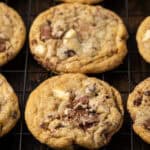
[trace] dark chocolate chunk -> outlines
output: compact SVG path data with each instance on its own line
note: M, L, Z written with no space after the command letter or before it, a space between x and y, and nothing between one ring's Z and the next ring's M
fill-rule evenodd
M111 97L108 95L106 95L105 98L108 99Z
M2 39L0 39L0 52L4 52L6 49L6 40Z
M89 100L88 96L83 96L79 98L74 100L74 101L78 103L81 102L83 104L88 104Z
M133 106L140 106L142 102L142 96L138 97L138 98L134 100L133 104L135 105Z
M55 129L64 128L64 125L60 124L58 124L55 128Z
M77 54L76 53L74 50L73 50L68 50L63 53L68 57L72 57Z
M37 44L37 40L36 39L32 39L34 40L31 40L31 44L33 45Z
M96 110L89 110L89 113L92 114L96 114Z
M51 29L52 31L50 24L51 26L51 24L48 20L45 24L41 25L40 30L40 39L43 41L45 41L51 38Z
M150 96L150 91L148 90L149 91L144 91L144 95L146 96Z
M81 97L77 99L73 100L72 104L73 108L80 109L84 106L82 105L88 105L89 101L89 100L88 96L84 96L82 97ZM78 106L78 107L77 108L77 106Z
M60 115L56 114L49 114L47 117L50 119L60 119Z
M93 124L94 123L90 123L82 124L84 123L79 123L79 127L83 129L83 130L87 130L86 129L91 127Z
M146 129L150 130L150 117L149 119L145 121L143 125L144 125L145 129Z
M93 125L94 124L98 122L98 118L97 115L94 115L90 117L88 115L86 119L86 117L84 118L85 120L84 121L80 120L79 121L79 127L84 129L85 130L88 128L92 127Z
M47 128L48 130L48 125L50 124L44 122L40 124L40 126L41 128L46 130Z

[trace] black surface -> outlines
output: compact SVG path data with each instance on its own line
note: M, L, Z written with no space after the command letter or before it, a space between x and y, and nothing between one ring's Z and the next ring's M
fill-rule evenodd
M121 93L123 98L125 107L126 107L126 101L128 94L133 88L136 84L150 75L150 65L143 60L138 53L136 45L135 36L137 28L139 24L146 16L150 15L150 0L105 0L102 4L103 6L112 10L119 14L123 19L128 29L129 33L128 47L129 51L128 55L125 59L123 64L116 69L112 71L101 74L91 75L89 76L95 76L108 82L118 89ZM22 113L22 117L15 128L7 135L0 139L0 150L48 150L48 147L39 143L29 132L26 127L24 120L24 110L27 98L30 92L40 83L49 77L53 75L51 72L48 72L39 65L33 59L29 52L28 39L27 39L26 43L20 54L12 61L8 64L2 68L0 68L0 72L4 74L12 85L17 93L19 97L20 102L20 106ZM129 116L127 112L126 112L123 126L121 130L113 137L110 143L105 147L101 149L106 150L150 150L150 146L142 141L138 136L133 133L131 126L131 121ZM14 8L20 13L23 18L26 25L28 32L31 23L35 17L42 11L46 9L55 4L55 2L51 0L4 0L8 5Z

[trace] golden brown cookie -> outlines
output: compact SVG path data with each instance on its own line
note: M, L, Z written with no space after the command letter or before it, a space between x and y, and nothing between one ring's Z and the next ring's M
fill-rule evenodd
M146 142L150 144L150 78L147 78L136 86L135 88L129 96L127 106L130 114L133 121L133 128L135 132L136 133Z
M94 4L104 1L102 0L56 0L59 1L70 3L76 3L74 2L79 3L90 4Z
M18 120L20 116L19 106L18 102L18 98L15 93L11 86L7 81L3 75L1 73L0 76L0 137L3 136L3 135L8 133L16 124L16 123Z
M0 3L0 66L1 66L5 64L16 56L19 52L23 46L23 45L25 41L26 32L24 24L22 19L18 13L16 11L5 4L1 2Z
M138 46L139 52L146 62L150 63L150 17L147 17L141 24L138 29L136 37L137 42Z
M125 27L121 19L114 13L106 9L99 6L92 6L74 3L75 4L63 4L53 7L42 13L35 19L31 27L30 32L29 39L31 52L34 56L34 58L48 70L61 73L74 73L78 72L83 73L97 73L106 71L114 68L118 66L123 60L127 52L126 44L127 36L127 32Z
M81 74L63 74L65 75L56 76L48 79L38 86L30 95L28 99L25 111L25 118L28 128L37 140L38 139L41 143L46 144L53 148L73 148L74 144L90 149L100 148L108 143L113 135L119 130L122 124L124 112L121 97L118 91L103 81L99 80L95 78L91 78Z

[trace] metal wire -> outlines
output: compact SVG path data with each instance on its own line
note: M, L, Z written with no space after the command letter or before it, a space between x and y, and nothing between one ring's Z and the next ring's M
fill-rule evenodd
M24 116L23 113L24 115L23 109L24 111L25 99L26 91L27 77L28 63L28 59L29 55L28 48L29 47L27 43L26 46L26 47L25 51L26 49L25 55L26 53L25 58L24 74L23 89L23 91L21 105L21 112L22 116ZM30 21L31 7L31 0L28 0L28 8L27 13L28 11L27 16L27 31L29 31ZM20 131L19 146L19 150L22 150L22 145L23 131L23 118L21 118Z
M131 91L131 68L130 59L130 55L128 55L128 95ZM134 150L133 139L133 134L132 125L132 121L130 121L130 150ZM128 0L125 0L125 4L126 14L126 22L128 28L129 26L129 9L128 11L129 7L129 3ZM130 53L131 55L131 52ZM133 53L134 55L134 52Z
M22 73L23 75L23 89L15 91L22 96L20 103L21 113L23 117L24 115L24 111L26 95L27 95L31 92L30 89L27 89L27 81L28 75L32 74L30 73L37 74L47 74L47 76L52 76L53 74L54 73L49 73L45 70L37 71L39 70L29 70L29 48L28 43L27 41L24 54L25 60L25 65L23 69L14 70L8 69L2 70L4 69L0 69L0 72L5 73ZM106 80L108 74L110 73L111 74L127 74L128 85L128 89L125 91L119 91L123 94L124 94L128 95L131 91L131 85L134 84L131 78L132 74L140 73L141 74L150 73L150 70L139 71L131 70L131 55L137 55L137 52L130 52L127 59L127 68L125 69L119 69L111 71L109 73L105 73L101 74L101 79ZM18 150L22 150L23 148L22 149L23 140L24 136L28 136L32 135L27 131L24 131L23 126L24 120L22 116L20 123L20 129L19 133L18 131L11 134L18 135L19 137L19 143ZM29 0L25 2L29 3L28 4L28 7L27 14L23 14L24 17L27 18L27 31L29 31L30 24L31 22L31 18L34 18L37 14L33 13L31 7L32 9L32 3L36 2L35 1ZM119 132L118 135L121 136L130 136L130 150L134 150L134 145L133 143L134 139L132 127L132 122L130 122L130 132ZM125 0L125 21L128 28L129 26L129 4L128 0ZM48 5L51 6L56 4L55 0L52 0L54 1L49 0ZM45 147L41 144L40 149L45 149ZM5 3L9 4L9 0L5 0ZM105 150L107 150L107 147L106 147L102 149ZM48 146L46 149L49 149Z

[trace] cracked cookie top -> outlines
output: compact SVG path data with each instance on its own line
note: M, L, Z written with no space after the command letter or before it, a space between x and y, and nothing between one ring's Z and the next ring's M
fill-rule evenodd
M119 93L115 89L104 82L95 78L90 78L84 75L80 74L66 74L59 76L53 77L45 81L30 94L27 104L25 112L25 118L27 125L29 129L36 138L43 143L47 144L51 147L58 148L71 147L74 143L87 148L99 148L103 146L109 142L113 134L118 131L122 124L124 111L123 110L122 101Z
M0 137L9 132L15 125L20 116L19 106L18 101L18 99L15 93L12 88L7 81L1 73L0 75Z
M119 17L114 13L99 6L92 6L80 4L74 3L76 4L64 4L53 7L42 13L37 17L33 23L31 28L29 37L30 45L31 52L38 61L40 63L47 69L57 72L77 72L88 73L103 72L111 69L115 67L121 63L127 51L126 46L127 32L125 27L123 23Z
M15 57L22 47L24 43L25 39L25 35L26 33L24 24L21 17L19 15L16 11L9 7L5 4L0 2L0 66L4 65L5 64L10 60Z
M128 101L128 109L132 118L133 122L133 128L136 133L144 140L149 143L150 143L150 78L148 78L146 79L138 85L136 87L133 91L129 96Z

